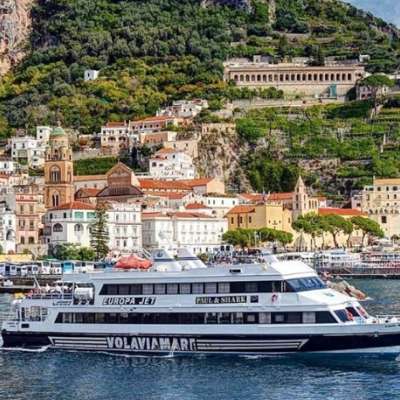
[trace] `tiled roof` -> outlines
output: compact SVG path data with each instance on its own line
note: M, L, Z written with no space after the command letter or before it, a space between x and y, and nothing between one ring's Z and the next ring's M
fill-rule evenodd
M206 209L211 208L201 203L194 202L186 205L185 209L189 210L202 209Z
M227 214L238 214L254 212L255 209L254 206L248 205L238 205L229 210Z
M107 128L120 127L126 127L127 125L127 123L125 122L107 122L107 124L105 125Z
M197 218L203 218L210 219L214 218L209 215L203 213L195 212L169 212L165 213L159 212L145 212L143 213L142 214L142 219L158 217L171 218L169 217L180 218L186 218L190 219Z
M149 189L158 190L162 189L167 190L181 190L190 191L191 187L182 181L171 181L151 179L139 179L141 189L146 190L151 190Z
M162 148L155 153L156 155L159 154L167 154L179 152L179 151L176 150L171 148Z
M202 186L207 184L213 180L214 178L209 177L207 178L199 178L187 180L183 180L179 181L191 187Z
M147 196L164 197L168 198L172 200L178 200L183 198L188 195L188 193L176 192L161 192L151 191L146 194Z
M386 179L374 179L373 184L376 185L400 185L400 178L390 178Z
M254 202L272 201L276 201L291 200L294 193L290 192L283 192L281 193L271 193L267 194L257 193L243 193L239 195L246 200Z
M78 201L74 201L72 202L63 204L59 206L53 208L49 211L66 210L95 210L96 207L90 204Z
M319 215L332 215L353 216L364 216L368 214L357 209L353 209L335 208L319 208L318 211Z
M79 176L74 176L74 182L88 181L95 180L105 180L107 179L106 175L77 175Z
M92 188L81 188L75 193L78 194L79 192L79 198L88 197L96 197L97 195L100 191L100 189Z
M144 122L164 122L171 121L175 119L174 117L164 116L151 116L153 117L149 117L138 120L132 121L135 125L136 124Z
M98 198L105 197L113 197L117 198L123 196L133 196L138 197L138 196L142 197L143 193L138 187L134 186L130 185L132 186L108 186L101 190L97 195Z

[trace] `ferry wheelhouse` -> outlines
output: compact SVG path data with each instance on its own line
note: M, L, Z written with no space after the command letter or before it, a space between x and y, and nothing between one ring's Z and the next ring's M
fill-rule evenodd
M299 261L273 261L257 264L206 268L199 260L187 255L175 261L164 252L159 252L152 267L146 270L101 272L68 275L52 289L40 290L14 302L13 317L3 323L2 334L5 348L47 346L51 348L136 354L218 354L222 353L250 354L309 352L400 352L400 320L394 317L371 317L363 308L358 301L327 288L311 268Z

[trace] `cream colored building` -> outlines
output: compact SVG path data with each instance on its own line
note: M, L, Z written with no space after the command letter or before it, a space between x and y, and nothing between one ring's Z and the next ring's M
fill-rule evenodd
M317 97L337 97L346 96L349 91L354 88L358 80L363 78L365 74L364 66L356 65L309 66L307 65L290 63L272 64L264 62L226 62L224 65L224 81L234 81L238 87L263 88L273 87L286 93L303 95Z
M374 178L372 186L365 186L359 199L361 204L361 210L367 213L369 217L379 223L384 232L386 237L390 238L395 235L400 237L400 178L388 179L376 179Z

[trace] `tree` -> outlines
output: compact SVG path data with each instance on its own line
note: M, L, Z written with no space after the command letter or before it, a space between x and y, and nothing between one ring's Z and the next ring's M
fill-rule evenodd
M67 244L56 245L52 253L58 260L71 260L92 261L95 259L95 251L88 247L81 247L76 244L67 243Z
M323 232L327 230L326 224L324 222L324 218L314 213L308 213L308 214L301 216L295 221L292 224L293 229L298 232L302 232L311 236L311 247L314 248L316 247L316 237L323 235Z
M339 247L337 240L337 235L342 232L342 233L350 235L353 231L353 227L352 223L348 220L339 215L334 214L330 214L323 217L323 221L325 228L332 236L335 247Z
M99 202L96 207L96 215L95 220L91 226L91 238L90 242L93 249L96 255L96 259L101 259L108 255L109 250L108 246L109 236L107 222L108 218L105 204Z
M381 97L379 91L386 87L392 87L394 84L393 80L392 80L385 75L381 74L373 74L361 80L360 85L370 88L373 101L374 105L374 114L376 115L377 111L377 107L379 103Z
M352 218L351 217L351 222L355 228L361 230L363 234L362 235L362 239L361 243L363 247L364 241L366 236L381 238L385 237L384 236L384 233L380 226L377 222L370 219L366 217L356 216Z
M242 248L249 247L254 243L255 243L255 235L256 231L251 229L238 229L236 230L230 230L224 233L223 236L223 240L228 243L234 246L238 246Z

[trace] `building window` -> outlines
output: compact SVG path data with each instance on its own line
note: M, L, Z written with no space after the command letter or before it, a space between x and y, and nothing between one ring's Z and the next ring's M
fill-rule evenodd
M53 207L57 207L59 204L59 195L58 193L54 193L52 196L52 205Z
M58 223L54 225L53 228L53 232L63 232L63 228L61 224Z
M60 182L61 178L61 172L59 167L55 166L54 165L51 169L50 176L50 181L54 183L56 183Z
M386 224L387 222L387 216L382 216L381 218L381 222L382 224Z
M76 233L81 232L83 232L84 229L82 224L76 224L75 223L74 230Z

